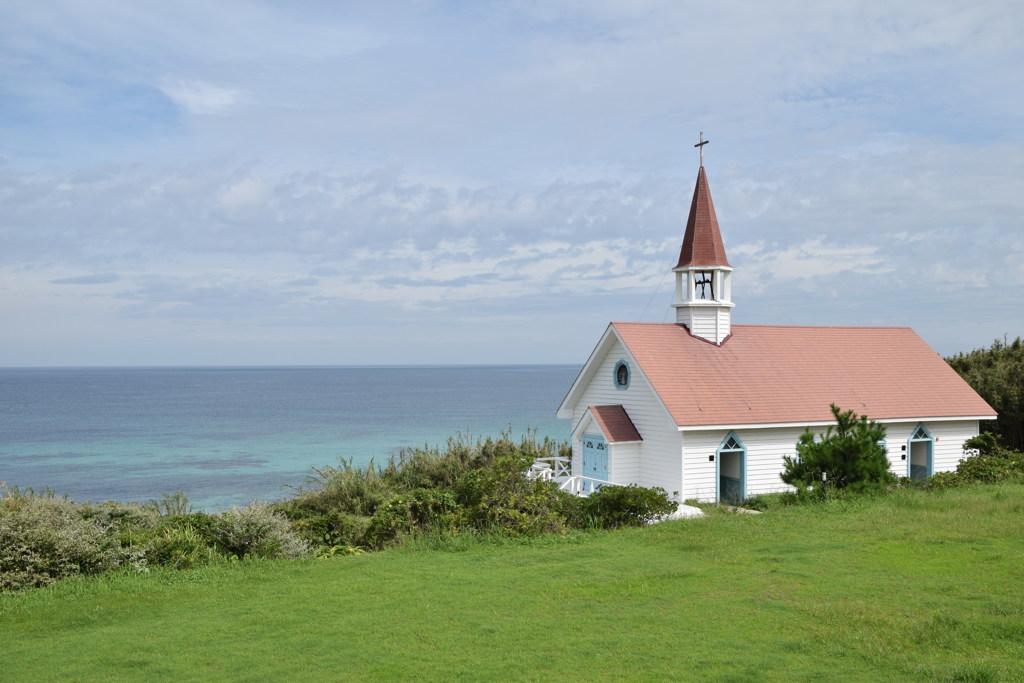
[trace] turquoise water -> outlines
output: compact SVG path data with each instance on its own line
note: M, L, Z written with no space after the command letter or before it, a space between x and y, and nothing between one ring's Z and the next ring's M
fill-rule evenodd
M256 368L148 368L0 369L0 480L19 487L50 488L79 500L149 500L169 491L183 490L195 507L210 510L289 495L286 487L302 485L313 468L350 458L360 465L383 460L402 447L443 444L449 435L491 436L510 429L517 437L529 428L541 436L568 439L569 422L554 418L554 411L578 372L578 366L458 366L450 367Z

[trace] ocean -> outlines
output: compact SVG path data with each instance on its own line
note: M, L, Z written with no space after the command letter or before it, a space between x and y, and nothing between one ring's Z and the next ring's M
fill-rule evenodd
M0 483L39 490L48 488L78 501L147 501L175 491L183 491L194 508L212 511L259 500L275 500L289 496L289 486L302 486L314 468L351 458L357 466L383 462L400 448L443 445L449 436L460 434L474 439L511 430L516 439L528 430L563 441L569 437L569 421L555 419L554 412L579 370L578 365L540 366L81 368L0 368Z

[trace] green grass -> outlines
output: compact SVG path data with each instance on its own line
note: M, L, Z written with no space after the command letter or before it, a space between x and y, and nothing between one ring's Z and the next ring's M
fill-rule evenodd
M425 547L322 560L241 563L186 572L163 571L68 581L48 589L0 597L3 680L282 680L286 679L515 680L926 680L979 681L1024 679L1024 484L1004 484L937 491L901 491L887 497L777 510L761 516L722 514L647 528L540 539L525 543L454 540L440 550Z

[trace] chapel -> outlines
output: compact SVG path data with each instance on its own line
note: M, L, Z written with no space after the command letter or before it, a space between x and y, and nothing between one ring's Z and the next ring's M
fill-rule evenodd
M739 502L752 495L787 490L780 478L784 456L795 456L797 442L805 429L821 433L834 421L830 404L864 415L886 427L885 447L891 471L899 477L922 478L957 467L965 440L979 433L979 421L995 419L995 411L932 349L909 327L830 327L746 325L733 323L732 276L702 157L678 259L675 265L674 323L610 322L558 409L557 416L571 421L572 475L582 493L606 483L664 488L678 500Z

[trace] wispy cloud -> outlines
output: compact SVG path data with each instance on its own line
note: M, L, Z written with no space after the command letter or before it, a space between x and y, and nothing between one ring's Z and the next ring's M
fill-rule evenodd
M120 279L119 275L112 273L104 273L102 274L97 274L65 278L61 278L50 280L50 284L61 285L88 285L107 284L116 282Z
M240 94L238 90L199 81L174 80L163 83L160 89L180 107L188 113L202 115L216 115L225 113L238 103Z

